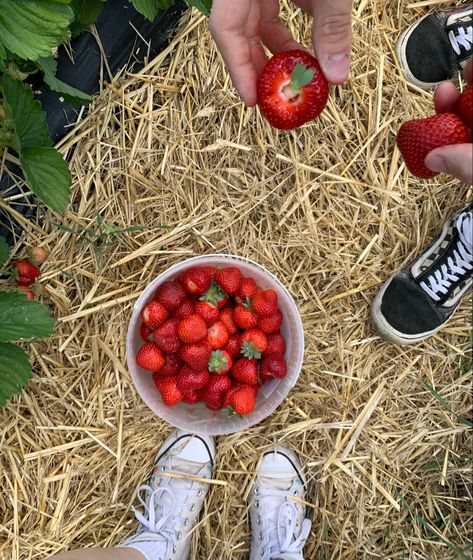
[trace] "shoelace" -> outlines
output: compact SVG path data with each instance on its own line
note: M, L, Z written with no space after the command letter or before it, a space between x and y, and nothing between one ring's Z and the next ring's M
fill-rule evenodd
M295 554L300 554L310 533L311 527L311 521L304 518L299 535L296 539L295 534L297 526L297 509L295 504L286 500L280 507L278 512L276 525L274 522L274 513L270 511L263 513L261 517L264 521L268 522L269 526L261 532L261 539L267 540L262 549L262 556L270 560L293 560ZM268 499L284 497L287 500L287 491L262 491L258 497L259 501L263 502Z
M132 509L136 518L145 529L166 541L175 549L181 536L177 529L185 524L186 519L179 515L179 510L188 508L192 512L192 506L187 503L179 503L173 489L166 487L161 487L154 490L149 485L144 485L139 488L137 497L144 509L144 514L133 507ZM197 496L199 491L193 490L186 490L186 496ZM167 495L171 500L169 505L164 498ZM159 508L159 520L157 513ZM141 494L144 494L144 500Z
M457 245L453 250L452 255L447 258L447 262L442 264L439 269L435 270L426 280L420 283L423 290L435 301L439 301L443 296L447 294L453 283L459 281L464 275L473 270L473 212L467 212L460 215L456 222L456 227L459 233L459 239Z
M465 31L465 27L460 27L458 30L458 34L456 35L454 30L449 31L449 37L451 45L457 56L461 56L461 47L465 48L466 52L472 49L473 41L473 26L468 26Z

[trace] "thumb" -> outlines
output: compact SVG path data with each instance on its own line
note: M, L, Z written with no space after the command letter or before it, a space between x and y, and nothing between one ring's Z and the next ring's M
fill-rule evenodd
M434 150L427 155L425 159L425 165L431 170L435 172L444 172L454 176L461 181L469 184L473 184L473 144L464 143L466 144L460 144L445 146Z
M352 35L351 24L351 18L352 0L314 0L313 15L314 19L313 38L315 52L325 75L330 83L338 84L346 81L348 77L351 54L351 39Z

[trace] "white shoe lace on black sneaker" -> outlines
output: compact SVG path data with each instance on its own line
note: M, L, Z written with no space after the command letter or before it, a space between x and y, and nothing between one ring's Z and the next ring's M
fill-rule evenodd
M426 89L434 87L441 82L455 78L459 70L465 66L467 61L473 53L473 9L471 4L463 7L447 11L438 11L430 13L409 27L400 37L396 45L396 54L400 65L404 72L407 81L419 87Z
M311 529L311 521L305 518L305 507L301 501L304 497L304 490L305 482L301 473L298 459L291 450L280 447L266 453L261 460L253 489L252 500L250 507L251 524L253 533L250 560L303 560L302 551Z
M197 520L209 487L205 480L211 478L215 453L213 438L194 435L175 430L166 441L159 452L149 485L143 485L138 492L138 499L144 511L133 510L140 525L138 532L121 546L133 548L142 552L147 560L188 560L190 545L190 533Z
M459 212L445 224L440 235L410 267L395 274L383 286L374 301L371 310L371 315L374 326L381 336L399 344L410 344L426 339L440 330L446 323L467 293L471 291L473 280L473 204Z

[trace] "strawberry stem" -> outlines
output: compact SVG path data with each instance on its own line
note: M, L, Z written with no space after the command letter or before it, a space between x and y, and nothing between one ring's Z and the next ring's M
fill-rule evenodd
M289 86L295 97L301 93L301 88L309 84L313 79L315 75L315 70L312 68L308 68L303 64L297 64L294 68L291 74L291 80Z

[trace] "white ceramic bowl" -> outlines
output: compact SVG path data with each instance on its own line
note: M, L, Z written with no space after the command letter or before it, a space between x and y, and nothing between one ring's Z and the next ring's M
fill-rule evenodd
M301 370L304 348L304 332L299 312L289 292L275 276L258 264L242 257L220 254L192 258L175 265L157 277L144 291L135 304L127 336L127 361L130 374L137 391L148 406L154 413L174 426L191 432L212 435L228 434L244 430L258 423L271 414L282 402L296 382ZM288 372L285 378L272 380L264 384L259 392L254 412L246 416L228 416L225 410L211 412L203 403L191 404L181 403L174 407L165 406L154 384L151 373L137 366L135 357L143 342L140 337L141 311L151 301L158 286L165 281L174 279L184 270L194 265L237 266L245 276L251 276L262 289L274 289L278 295L279 305L284 317L281 331L286 341L286 359L288 366Z

